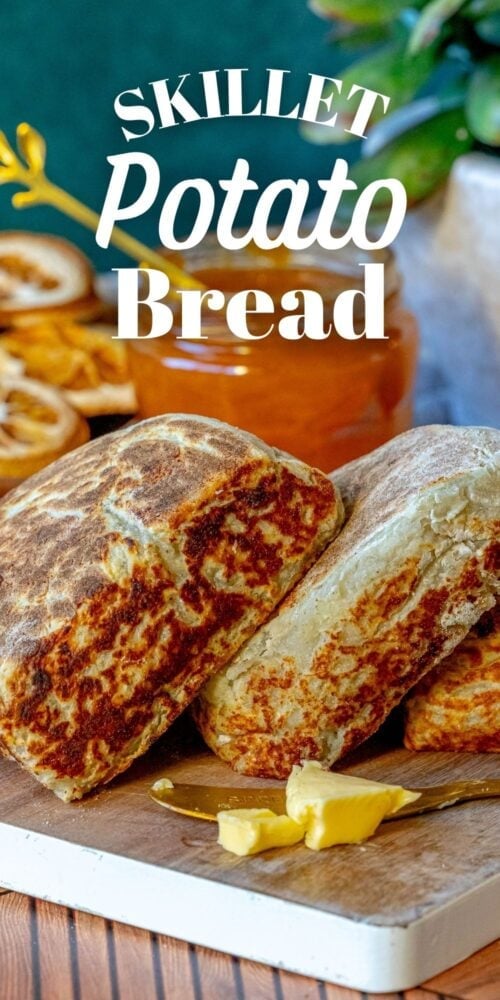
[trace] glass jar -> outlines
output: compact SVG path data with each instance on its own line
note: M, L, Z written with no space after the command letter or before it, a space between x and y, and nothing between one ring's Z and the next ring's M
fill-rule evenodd
M385 251L372 254L344 251L333 254L316 248L299 252L280 250L265 252L253 247L235 253L222 250L213 238L176 260L206 286L229 294L246 289L260 289L272 295L276 311L274 317L254 316L248 325L253 334L265 331L273 319L276 327L266 339L242 342L225 326L224 311L203 313L203 332L208 334L207 341L178 340L179 326L161 338L130 341L131 368L137 390L141 417L147 417L166 412L189 412L214 417L247 430L327 472L367 452L411 426L413 390L419 342L414 317L401 306L398 278L391 253ZM385 340L344 340L333 331L327 340L316 341L306 338L291 342L280 337L276 324L285 313L278 309L283 292L306 287L322 293L325 309L325 324L331 324L334 299L343 289L361 289L363 271L359 264L377 260L385 262ZM364 305L357 320L363 330Z

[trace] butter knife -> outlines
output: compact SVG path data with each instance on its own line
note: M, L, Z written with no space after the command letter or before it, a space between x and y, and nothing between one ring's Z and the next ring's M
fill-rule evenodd
M285 786L272 786L268 788L235 788L228 786L197 785L180 783L168 788L168 782L160 780L150 788L150 796L156 803L172 811L198 819L215 822L217 813L224 810L250 808L268 808L279 814L285 814ZM421 795L419 799L400 808L396 813L385 817L385 821L391 821L449 807L466 801L484 798L500 797L500 779L487 778L479 780L457 781L450 783L411 789Z

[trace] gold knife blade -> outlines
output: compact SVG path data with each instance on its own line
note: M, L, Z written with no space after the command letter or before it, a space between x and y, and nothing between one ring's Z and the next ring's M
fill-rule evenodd
M156 803L175 812L198 819L215 822L218 812L230 809L255 808L268 808L279 814L284 814L286 810L285 786L271 786L267 788L235 788L228 786L216 786L187 784L179 783L167 788L161 780L150 788L150 796ZM392 815L385 817L385 821L395 820L449 807L464 801L483 798L500 797L500 779L492 779L461 781L445 784L412 789L421 795L419 799L404 806Z

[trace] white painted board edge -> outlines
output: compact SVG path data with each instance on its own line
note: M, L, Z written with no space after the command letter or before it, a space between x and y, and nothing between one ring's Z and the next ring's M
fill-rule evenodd
M238 956L366 992L395 992L413 988L493 941L500 935L500 874L429 915L405 927L385 927L352 920L315 908L79 845L0 822L0 884L6 888Z

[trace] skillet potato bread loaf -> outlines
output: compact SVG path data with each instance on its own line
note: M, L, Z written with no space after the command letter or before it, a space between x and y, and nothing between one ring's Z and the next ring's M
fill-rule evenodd
M194 716L208 745L238 771L252 775L286 777L294 764L308 758L330 764L371 735L414 684L461 641L485 610L494 604L499 581L494 564L500 516L500 433L488 429L433 426L408 431L369 455L337 470L334 477L345 503L347 520L344 529L272 617L241 649L231 663L205 686L194 707Z
M486 613L461 644L431 672L425 676L407 698L405 708L406 717L404 741L407 749L485 752L500 752L500 604Z
M216 421L189 415L168 415L152 419L99 439L58 461L7 496L0 506L0 746L63 800L75 799L121 772L161 734L192 699L206 678L223 665L266 617L334 535L342 521L342 504L329 478L243 432Z

